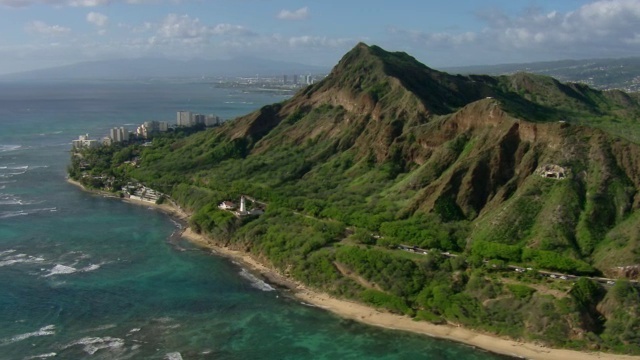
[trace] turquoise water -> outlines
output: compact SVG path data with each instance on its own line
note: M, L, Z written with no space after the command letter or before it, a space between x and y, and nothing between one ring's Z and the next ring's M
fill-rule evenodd
M318 308L307 306L289 297L286 291L274 288L227 259L215 257L181 240L173 242L171 235L180 226L158 211L83 192L65 182L65 168L68 163L70 141L85 132L100 138L113 126L132 126L147 120L174 120L176 111L184 109L230 118L283 99L280 95L248 94L214 88L207 84L78 83L73 84L0 84L0 359L411 359L494 359L505 358L462 345L407 333L376 328L339 318Z

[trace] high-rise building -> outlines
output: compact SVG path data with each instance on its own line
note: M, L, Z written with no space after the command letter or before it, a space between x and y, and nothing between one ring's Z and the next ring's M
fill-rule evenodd
M192 126L192 113L189 111L178 111L177 114L177 125L180 126L186 126L184 127Z
M113 128L111 129L110 130L110 135L109 137L111 138L112 142L118 142L118 130L117 128Z
M298 76L299 75L295 74L293 76L293 83L294 85L298 85Z
M219 125L219 121L220 121L219 117L213 114L210 114L205 117L205 123L204 121L205 126L209 127Z
M194 115L193 116L193 125L204 125L205 123L205 115L201 114L196 114Z
M121 142L128 142L129 140L129 134L128 130L123 127L121 127L118 129L119 137Z
M126 142L129 141L129 132L123 127L119 127L121 128L114 128L110 129L110 137L114 143Z
M283 75L283 84L287 84L287 79L288 81L287 76L287 75Z

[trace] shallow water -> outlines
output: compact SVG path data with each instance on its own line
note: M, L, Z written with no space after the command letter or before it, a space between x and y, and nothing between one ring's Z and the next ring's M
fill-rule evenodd
M0 303L0 359L419 359L496 359L501 357L458 344L408 333L372 327L339 318L318 308L306 306L226 259L215 257L183 241L172 245L170 237L179 225L155 210L84 192L65 182L65 168L68 163L70 142L84 132L98 138L106 135L109 128L153 119L174 121L176 110L186 109L230 118L283 98L267 94L243 94L213 88L207 84L172 84L77 83L73 84L0 84Z

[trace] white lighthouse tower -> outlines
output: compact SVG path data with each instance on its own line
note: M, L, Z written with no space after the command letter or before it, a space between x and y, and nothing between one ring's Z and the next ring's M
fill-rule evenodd
M240 206L239 213L242 214L246 214L246 208L245 199L244 195L242 195L240 201Z

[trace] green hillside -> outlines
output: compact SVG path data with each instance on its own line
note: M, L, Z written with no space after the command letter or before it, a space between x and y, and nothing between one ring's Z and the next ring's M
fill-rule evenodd
M639 98L618 91L602 92L581 85L564 84L543 76L523 74L508 76L454 76L430 69L404 53L389 53L378 47L358 43L323 81L308 87L287 101L266 107L217 128L187 136L155 137L152 147L102 155L108 165L94 168L94 173L109 172L122 180L133 178L170 196L193 213L192 226L221 244L248 251L296 279L328 292L427 321L453 323L516 338L545 342L553 346L640 353L640 294L632 282L620 278L613 286L592 281L586 276L637 277L619 268L640 265L640 123ZM243 194L267 203L264 216L237 217L216 207L222 200L237 200ZM575 281L552 280L535 271L514 272L508 264L585 277ZM400 244L433 250L427 255L398 250ZM122 160L140 154L140 165L136 169Z

